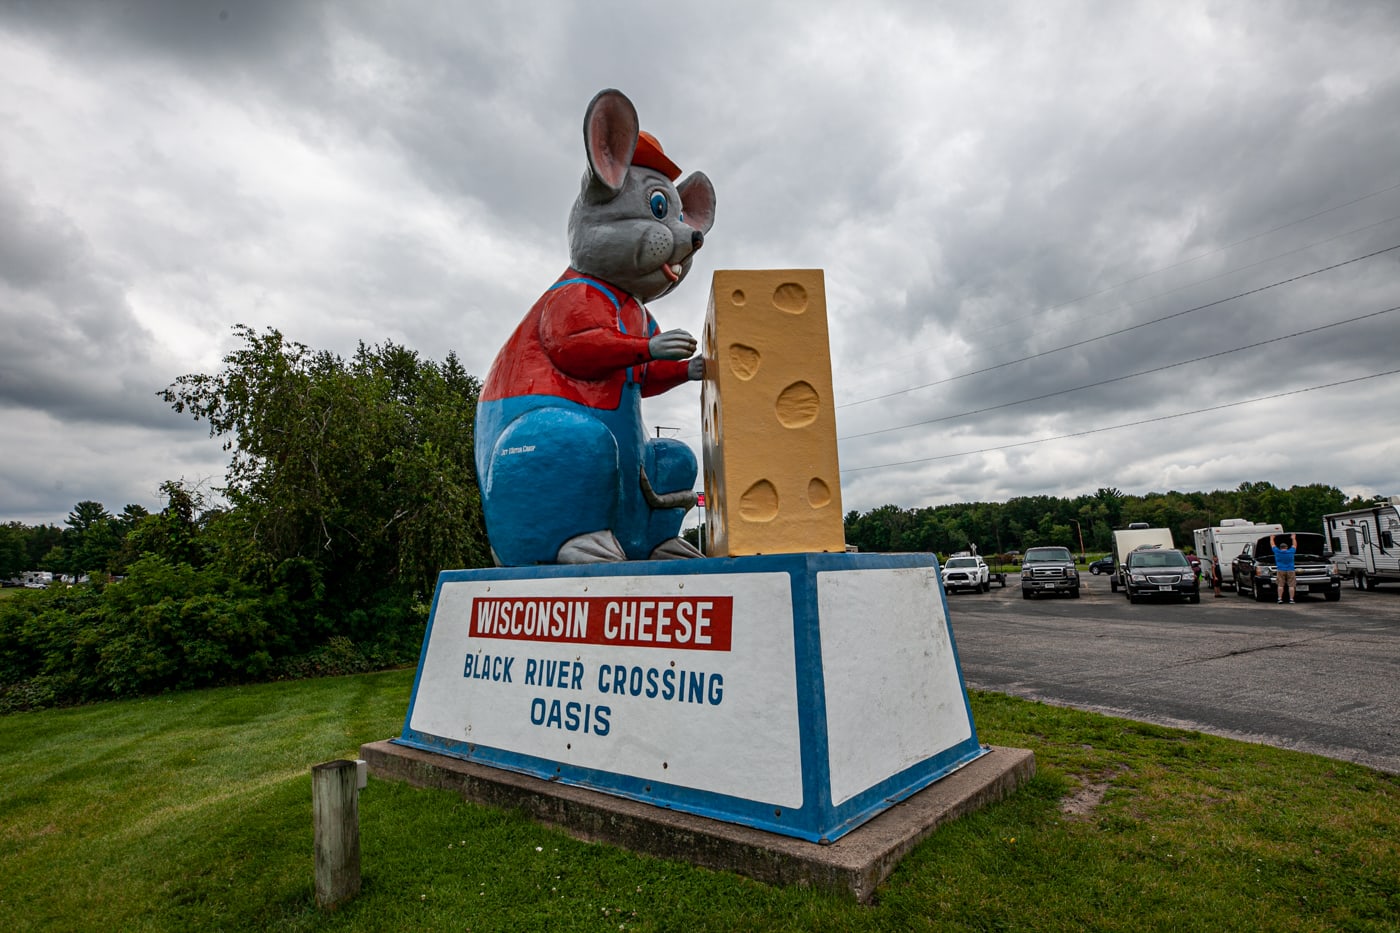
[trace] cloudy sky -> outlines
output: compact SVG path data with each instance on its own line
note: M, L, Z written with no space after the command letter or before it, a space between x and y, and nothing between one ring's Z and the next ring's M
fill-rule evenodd
M220 484L228 456L203 426L155 397L180 374L217 371L239 322L340 354L387 338L439 360L451 351L483 378L499 344L567 262L565 223L583 165L581 115L598 89L621 88L682 169L706 171L718 191L717 221L682 288L651 306L662 326L700 331L714 269L825 269L845 510L1092 492L1105 485L1131 492L1233 488L1245 481L1334 484L1350 494L1400 494L1400 54L1400 3L922 3L822 4L747 0L676 7L621 3L8 0L0 18L0 521L60 522L79 499L158 508L162 479ZM650 400L645 419L699 446L698 386Z

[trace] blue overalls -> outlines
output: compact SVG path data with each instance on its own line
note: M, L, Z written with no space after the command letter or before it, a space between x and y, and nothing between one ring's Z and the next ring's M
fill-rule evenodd
M479 402L475 430L476 461L488 534L496 560L502 567L554 562L560 546L577 535L603 530L612 531L629 559L645 560L656 546L678 535L685 509L652 510L644 499L639 485L642 468L658 494L693 489L698 470L695 456L687 444L671 439L648 439L640 411L641 387L633 367L628 367L618 406L610 411L552 395L528 394ZM626 333L619 302L611 292L589 278L560 280L550 291L580 282L606 295L618 309L618 331Z

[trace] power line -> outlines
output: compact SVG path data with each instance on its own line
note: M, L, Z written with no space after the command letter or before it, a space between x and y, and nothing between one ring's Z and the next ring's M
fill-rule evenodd
M1124 280L1094 292L1089 293L1051 305L1021 317L992 323L992 326L1004 326L1033 318L1109 292L1152 276L1199 260L1307 221L1395 190L1400 188L1400 182L1390 186L1246 237L1196 255ZM1394 218L1329 238L1271 258L1276 259L1388 222ZM1221 273L1225 276L1260 263L1255 263ZM898 360L922 351L911 351L911 353L891 358Z
M1400 244L1389 247L1210 302L1083 340L1063 345L1044 351L928 383L865 399L844 403L836 408L845 408L889 398L916 390L944 384L971 376L983 374L1066 350L1078 347L1177 318L1288 284L1392 251L1400 248Z
M1234 267L1213 275L1158 292L1149 298L1126 302L1125 307L1135 307L1150 300L1155 301L1170 295L1229 277L1246 270L1269 264L1285 257L1293 255L1400 220L1400 215L1396 215L1357 228L1243 265ZM988 326L1003 327L1021 320L1027 320L1072 303L1066 303L1048 308L1005 322L994 322ZM1101 314L1091 314L1056 323L1054 330L1060 330L1101 316ZM979 345L978 350L992 350L1018 343L1015 339L999 343ZM887 358L892 362L926 352L922 349ZM873 382L873 376L855 381L855 386ZM860 404L859 401L845 404Z
M1299 389L1183 412L1098 428L950 454L845 469L841 470L842 474L936 461L1033 445L1056 440L1081 437L1104 432L1232 408L1248 404L1346 385L1400 373L1400 368L1326 384Z
M1357 322L1400 310L1400 305L1374 312L1246 345L1099 381L1000 404L912 423L842 436L837 440L847 440L860 438L943 422L1027 403L1113 383L1239 352Z
M1077 297L1046 308L1044 312L1056 310L1089 298L1096 297L1121 287L1218 253L1340 209L1400 188L1400 182L1383 189L1317 212L1297 220L1291 221L1177 262L1125 280L1095 292Z

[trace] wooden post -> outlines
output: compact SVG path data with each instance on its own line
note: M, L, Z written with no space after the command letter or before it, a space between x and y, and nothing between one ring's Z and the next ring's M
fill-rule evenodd
M346 760L337 760L312 766L312 776L316 898L319 908L333 909L358 894L361 886L358 806L357 762Z

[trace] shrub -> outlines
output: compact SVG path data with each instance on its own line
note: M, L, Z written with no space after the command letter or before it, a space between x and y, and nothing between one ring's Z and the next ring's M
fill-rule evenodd
M336 621L322 614L323 606L303 575L288 573L283 585L267 592L211 567L197 568L152 554L133 563L123 583L61 587L19 595L0 604L0 713L255 680L363 672L413 662L420 648L427 606L391 594Z

